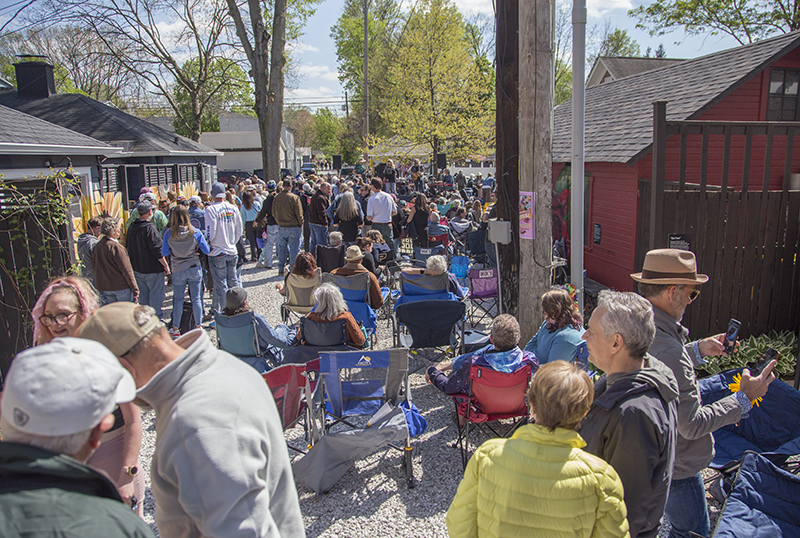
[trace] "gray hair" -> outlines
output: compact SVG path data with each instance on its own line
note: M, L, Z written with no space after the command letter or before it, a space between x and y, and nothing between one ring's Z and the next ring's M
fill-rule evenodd
M428 258L426 262L426 268L428 272L437 275L444 274L447 270L447 263L444 256L440 255L435 255Z
M114 217L105 217L100 226L100 233L107 236L111 234L117 227L121 219Z
M330 246L336 246L340 245L343 241L343 233L336 231L329 233L328 238L328 242Z
M496 350L501 351L507 351L512 349L519 343L520 337L520 327L518 321L512 316L508 314L501 314L494 319L492 323L491 332L493 344Z
M671 286L677 286L678 290L683 290L686 286L683 284L654 284L639 282L637 282L637 289L639 294L648 299L658 297Z
M44 436L27 433L18 430L8 422L4 416L0 416L0 429L3 433L3 441L8 442L14 442L39 447L60 454L72 455L81 450L88 441L93 428L88 430L61 436Z
M597 308L606 308L606 312L600 320L599 327L607 339L616 334L621 334L625 347L633 358L643 358L647 352L654 339L656 330L653 309L651 303L636 293L630 292L620 292L604 290L599 293Z
M348 307L340 290L334 285L330 283L326 283L319 286L314 292L315 304L314 310L324 321L331 321L343 312L349 311Z
M336 213L340 220L347 221L353 220L359 216L359 208L352 192L347 191L341 197Z

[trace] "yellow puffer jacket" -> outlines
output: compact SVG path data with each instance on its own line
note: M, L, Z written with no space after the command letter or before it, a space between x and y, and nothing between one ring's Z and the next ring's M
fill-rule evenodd
M484 443L472 456L446 517L447 527L450 537L549 537L629 537L622 483L615 470L601 459L580 449L587 444L575 431L558 428L553 432L538 425L524 425L509 439L493 439Z

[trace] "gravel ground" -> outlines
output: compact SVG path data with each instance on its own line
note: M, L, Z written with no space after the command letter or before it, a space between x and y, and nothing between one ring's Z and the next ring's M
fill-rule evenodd
M412 399L428 421L428 429L423 435L413 440L413 459L416 487L410 490L406 487L402 453L392 449L382 449L360 461L326 494L319 497L302 485L297 486L308 537L374 538L380 536L427 538L446 536L445 515L462 476L462 468L458 448L452 448L457 429L451 417L453 406L450 400L424 381L424 370L410 376ZM248 291L248 303L257 312L263 315L272 324L280 323L280 305L282 298L275 289L274 284L282 281L276 270L255 269L255 263L246 263L242 274L243 284ZM154 520L155 505L150 488L150 462L155 444L155 417L153 411L142 411L144 433L141 460L147 486L145 505L145 520L157 532ZM391 330L384 320L379 320L377 349L389 349L392 343ZM713 528L720 506L708 496ZM302 437L301 427L285 432L288 440ZM164 307L165 319L171 312L171 288ZM419 365L419 359L412 359L411 369ZM659 536L668 536L666 524ZM216 333L205 326L213 340ZM292 459L299 457L295 452L289 451ZM474 437L479 444L484 438Z

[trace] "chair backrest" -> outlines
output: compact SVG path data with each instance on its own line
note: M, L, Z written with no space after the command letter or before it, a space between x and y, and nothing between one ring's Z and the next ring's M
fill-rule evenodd
M287 306L300 313L306 313L310 312L314 305L314 292L318 288L322 281L321 274L321 269L317 268L314 278L307 278L291 273L286 277L285 284L285 288L286 302Z
M342 293L345 300L350 301L368 302L369 298L369 292L371 283L368 272L347 276L324 273L322 276L322 283L331 283L338 287Z
M327 410L338 417L373 414L387 401L397 406L401 388L406 377L408 369L408 357L406 349L392 349L394 350L370 352L365 351L320 353L320 373L325 383L325 397Z
M336 247L323 245L316 245L314 252L314 256L318 266L322 271L324 273L329 273L335 269L345 266L345 246L342 244Z
M306 317L300 318L300 331L303 345L322 346L333 346L346 344L346 320L336 320L328 322L321 322L312 320Z
M395 314L399 323L406 327L412 338L411 348L424 348L444 346L449 346L453 341L453 333L458 323L462 322L466 311L466 304L460 301L440 300L429 300L404 303L397 306Z
M390 250L378 250L378 256L375 262L379 265L386 265L390 262L394 260L395 258L393 250L389 249Z
M468 251L473 257L480 257L486 255L486 247L485 243L486 235L486 230L482 230L478 230L466 233L466 240Z
M445 233L446 234L442 234L433 236L429 235L428 237L429 245L432 247L442 246L440 247L446 248L449 244L449 234Z
M434 255L443 255L445 250L442 245L427 248L414 246L414 259L421 261L427 261L428 258Z
M299 418L303 410L302 399L303 389L306 383L303 373L307 370L305 364L286 364L273 369L261 375L271 390L282 422L283 429L288 428Z
M497 268L487 268L485 269L471 269L469 273L471 285L471 297L479 299L497 297Z
M253 357L262 355L258 345L254 313L250 311L233 316L225 316L219 313L214 313L215 324L217 335L217 344L219 348L237 357Z
M444 293L449 291L449 279L447 274L436 275L416 274L401 273L400 279L401 283L401 291L403 295L428 295Z
M450 269L453 274L460 280L466 277L470 267L470 261L468 257L464 256L454 256L450 261Z
M481 411L490 416L489 420L495 420L490 417L507 418L526 415L528 411L525 400L525 396L531 377L531 366L527 365L511 373L499 372L487 367L478 366L473 364L470 368L470 394L475 400L475 404Z

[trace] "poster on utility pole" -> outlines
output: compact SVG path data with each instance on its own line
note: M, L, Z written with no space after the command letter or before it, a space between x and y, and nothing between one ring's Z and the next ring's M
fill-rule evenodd
M534 211L535 193L531 192L521 192L519 194L519 234L520 238L529 239L534 239Z

